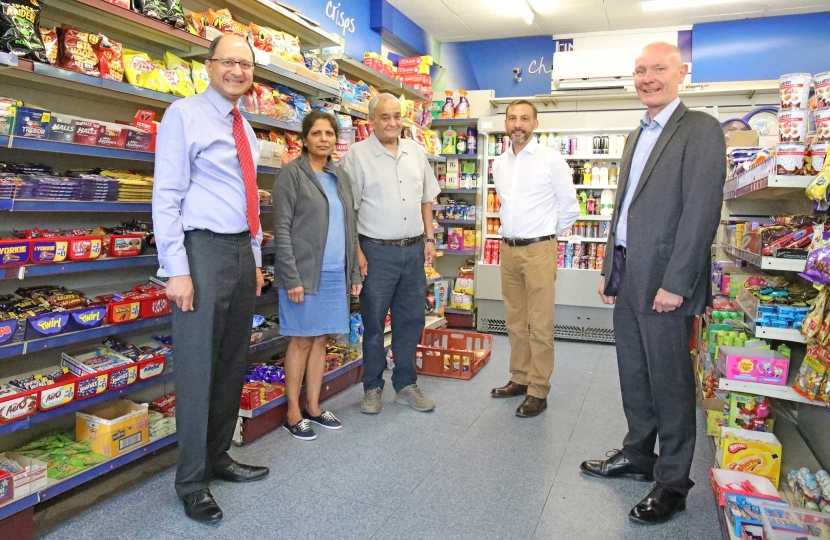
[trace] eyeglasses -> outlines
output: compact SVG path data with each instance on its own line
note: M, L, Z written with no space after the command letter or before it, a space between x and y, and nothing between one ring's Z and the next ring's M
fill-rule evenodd
M226 58L218 59L214 58L210 58L209 61L214 61L219 63L222 67L232 69L238 64L241 69L246 71L253 69L255 63L248 61L235 61L231 59Z

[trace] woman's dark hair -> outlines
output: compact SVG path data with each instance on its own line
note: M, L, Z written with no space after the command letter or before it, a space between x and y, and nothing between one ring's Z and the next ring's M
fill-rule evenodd
M336 139L339 135L339 126L337 120L334 115L318 110L314 110L306 116L303 121L301 134L303 141L307 140L309 133L317 120L325 120L329 122L332 127L335 134Z

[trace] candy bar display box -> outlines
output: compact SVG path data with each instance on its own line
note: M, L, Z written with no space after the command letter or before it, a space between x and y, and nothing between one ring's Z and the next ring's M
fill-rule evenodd
M117 400L80 412L76 412L76 436L79 441L91 440L92 452L112 458L149 443L149 420L147 404L137 404L127 400Z
M782 445L775 435L769 433L749 431L739 428L723 427L721 431L721 435L717 452L717 462L722 469L748 473L762 476L770 480L777 490L781 471Z
M719 369L726 379L745 382L770 384L775 385L786 385L789 368L789 359L776 351L753 348L737 347L720 347L719 352Z

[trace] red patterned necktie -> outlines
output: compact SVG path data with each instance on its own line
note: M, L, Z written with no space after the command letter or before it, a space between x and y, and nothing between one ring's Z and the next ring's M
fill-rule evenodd
M245 132L243 119L237 107L232 108L233 120L233 134L237 149L246 194L247 210L246 214L251 236L254 237L258 234L260 229L259 210L259 195L256 177L256 172L252 157L250 145L249 141Z

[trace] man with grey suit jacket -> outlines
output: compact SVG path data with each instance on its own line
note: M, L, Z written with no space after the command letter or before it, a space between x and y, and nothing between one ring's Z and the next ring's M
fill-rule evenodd
M726 172L726 146L719 120L703 112L690 111L678 98L679 87L688 72L680 51L675 45L657 43L647 46L635 63L634 79L639 98L648 109L639 127L630 133L622 159L620 181L599 294L606 304L614 304L614 328L622 397L628 428L622 449L612 452L609 459L582 462L583 473L604 478L632 477L657 483L650 493L628 514L633 521L649 524L666 522L685 507L686 496L693 483L689 477L695 447L696 429L694 373L688 346L694 316L703 312L712 297L709 277L710 248L718 227ZM654 451L658 436L660 445L659 458Z

